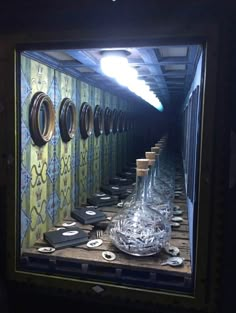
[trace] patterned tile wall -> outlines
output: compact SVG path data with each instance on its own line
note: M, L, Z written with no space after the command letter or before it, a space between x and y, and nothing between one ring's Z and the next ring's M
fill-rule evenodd
M64 217L68 216L72 208L86 202L88 196L98 190L102 182L108 182L109 178L121 170L127 159L127 149L132 152L132 132L113 134L106 136L104 134L97 138L93 134L86 140L82 140L78 126L74 139L65 144L61 139L59 127L59 108L62 98L69 97L76 104L76 125L79 125L79 111L81 103L88 102L94 108L97 104L103 107L126 111L132 111L132 105L123 100L109 93L89 85L40 63L23 56L21 60L21 244L23 248L32 246L37 239L54 224L62 221ZM31 139L28 120L30 100L36 91L42 91L49 95L54 105L56 116L56 123L54 135L49 143L40 148L35 145Z

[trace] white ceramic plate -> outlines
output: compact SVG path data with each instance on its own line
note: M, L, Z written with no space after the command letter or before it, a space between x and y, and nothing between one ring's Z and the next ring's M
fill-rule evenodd
M79 233L78 231L65 231L67 232L63 232L62 235L65 236L73 236Z
M102 245L103 242L102 239L93 239L95 240L91 240L87 242L87 247L92 248L98 247L98 246Z
M102 252L102 256L105 260L110 261L112 261L116 259L116 255L112 252L108 251L104 251Z
M92 211L89 211L89 210L85 212L86 214L91 216L96 215L96 212Z
M181 217L176 216L177 217L173 217L171 220L174 222L183 222L183 218Z
M62 224L62 226L67 227L71 227L76 225L76 222L66 222Z
M36 249L41 253L53 253L55 250L55 248L51 247L43 247Z

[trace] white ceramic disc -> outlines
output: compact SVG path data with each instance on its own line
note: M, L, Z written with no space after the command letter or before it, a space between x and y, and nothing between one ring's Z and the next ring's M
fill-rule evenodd
M102 254L102 256L105 260L110 261L111 261L115 260L116 256L113 252L107 251L103 251Z
M101 197L107 195L104 193L97 193L96 196Z
M183 211L181 210L174 210L173 213L174 216L179 216L183 214Z
M63 232L62 235L65 236L73 236L79 233L78 231L65 231L67 232Z
M114 186L110 187L115 190L119 190L119 187Z
M60 227L55 230L67 229L65 227Z
M171 222L171 227L176 228L180 227L180 223L174 222L172 224Z
M62 224L62 226L67 227L71 227L76 225L76 222L67 222L69 223L66 222Z
M87 247L92 248L98 247L98 246L102 245L103 242L102 239L93 239L95 240L91 240L87 242Z
M173 209L173 211L175 211L178 210L176 211L180 210L180 206L176 205L175 205Z
M103 200L107 200L112 198L110 197L102 197L99 199Z
M89 205L85 207L88 209L97 209L99 207L91 205L90 207Z
M183 222L183 218L181 217L173 217L171 220L174 222Z
M96 212L92 211L89 211L89 210L85 212L86 214L91 216L96 215Z
M42 248L38 248L37 250L42 253L53 253L55 250L55 248L51 247L40 247Z
M165 250L166 253L169 254L174 257L175 256L179 255L180 251L178 247L172 246L168 246L170 247L166 247Z
M181 266L183 264L184 258L178 257L170 257L172 258L168 258L165 262L161 263L161 265L169 265L174 267L179 266Z

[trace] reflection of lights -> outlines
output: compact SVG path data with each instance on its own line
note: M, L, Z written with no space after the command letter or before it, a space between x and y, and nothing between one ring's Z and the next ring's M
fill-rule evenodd
M138 75L137 70L128 66L128 64L127 63L127 68L122 72L117 75L116 80L120 85L125 86L127 87L130 81L136 80Z
M113 55L109 55L104 57L101 59L101 68L105 75L106 74L108 76L113 78L121 76L128 66L128 61L125 57L117 55L111 56Z
M119 84L128 88L128 89L160 111L163 111L163 107L157 96L151 91L149 86L142 80L137 79L138 74L136 69L130 67L127 59L125 55L122 55L122 51L114 51L106 51L100 62L103 73L108 76L115 79Z

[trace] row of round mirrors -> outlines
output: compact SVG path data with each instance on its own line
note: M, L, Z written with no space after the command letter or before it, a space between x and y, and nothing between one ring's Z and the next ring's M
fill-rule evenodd
M134 124L132 119L122 111L115 109L111 110L108 106L103 110L102 106L96 105L93 112L92 106L85 102L80 106L79 117L79 125L81 136L84 139L88 138L94 130L94 134L97 138L104 132L105 135L112 133L127 131L133 128ZM29 126L32 139L37 146L42 146L48 142L53 136L55 127L55 110L52 101L49 96L42 92L38 92L33 95L30 105L29 116ZM74 137L76 129L76 111L75 104L68 98L64 98L60 104L59 117L59 125L61 137L64 142L68 142Z

